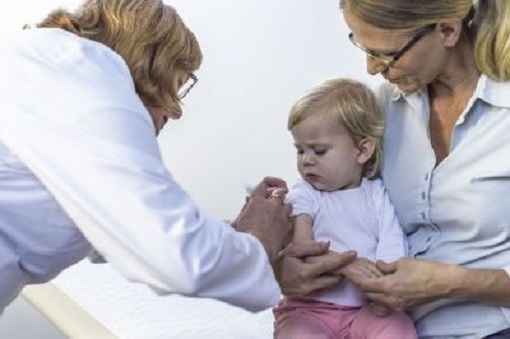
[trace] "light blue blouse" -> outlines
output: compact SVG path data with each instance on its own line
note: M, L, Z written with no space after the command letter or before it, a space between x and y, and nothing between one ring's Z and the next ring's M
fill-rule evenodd
M388 84L381 86L379 93L387 113L387 129L385 137L385 158L383 168L384 181L401 223L408 237L410 255L420 258L461 265L473 268L510 270L510 175L510 83L497 82L481 75L474 94L458 119L453 130L449 155L435 168L436 158L430 141L429 124L429 105L427 89L406 96ZM440 300L416 308L412 313L416 321L420 338L479 338L506 328L510 328L510 309L457 300Z

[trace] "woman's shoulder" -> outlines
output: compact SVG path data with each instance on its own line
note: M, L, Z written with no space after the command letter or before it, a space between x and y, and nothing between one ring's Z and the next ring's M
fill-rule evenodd
M3 118L13 121L28 119L36 124L37 119L47 121L56 126L66 126L62 130L73 126L75 131L80 130L96 137L100 135L106 140L117 139L117 143L128 144L138 148L142 144L152 146L154 135L154 128L151 118L136 93L134 84L129 70L119 55L103 45L60 29L48 28L37 28L14 33L0 39L0 85L4 92L0 102L4 106L21 106L21 113L15 114L6 111Z
M58 73L61 78L72 77L78 77L82 79L100 78L104 80L121 78L125 81L126 77L130 77L130 73L123 59L106 45L81 37L61 29L53 28L39 28L35 29L28 29L4 38L3 44L8 53L15 54L24 59L25 65L29 62L36 68L39 74L47 73L46 75Z

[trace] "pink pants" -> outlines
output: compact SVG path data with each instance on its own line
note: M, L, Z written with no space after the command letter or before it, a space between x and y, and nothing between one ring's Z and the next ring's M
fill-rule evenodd
M274 338L279 339L394 339L416 339L417 335L412 319L404 313L394 312L384 317L375 315L372 311L370 304L362 307L349 307L314 301L301 301L284 298L273 311L275 317L274 328Z

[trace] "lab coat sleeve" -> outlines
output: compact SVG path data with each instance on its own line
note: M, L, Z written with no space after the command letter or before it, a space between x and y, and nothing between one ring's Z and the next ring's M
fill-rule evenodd
M19 119L20 123L5 127L2 137L12 150L33 172L51 193L94 247L115 267L130 280L149 285L159 293L180 293L192 296L217 298L253 311L260 310L276 304L280 293L263 247L258 240L249 235L236 232L227 224L210 216L196 205L190 197L173 179L162 163L150 122L139 119L134 114L133 124L141 126L132 137L143 143L146 151L115 142L126 138L115 138L103 139L102 134L89 133L86 129L60 125L42 120ZM129 117L130 111L117 112Z

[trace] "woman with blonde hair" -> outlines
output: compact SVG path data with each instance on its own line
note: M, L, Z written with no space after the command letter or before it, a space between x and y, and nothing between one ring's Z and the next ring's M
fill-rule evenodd
M345 22L351 31L349 37L353 45L365 53L368 72L373 75L379 74L387 80L378 92L386 115L387 129L384 138L384 159L382 177L408 239L411 258L376 265L385 276L369 279L359 279L357 283L370 299L396 310L409 310L414 318L420 338L510 338L510 213L507 196L510 191L510 25L510 2L506 0L425 0L340 0ZM310 282L324 277L325 270L302 276L301 283L292 285L288 279L282 286L284 293L310 294ZM297 272L301 266L289 257L286 261L292 263L292 272Z
M192 199L175 181L163 164L156 137L167 121L181 117L181 101L197 81L194 71L200 66L202 57L198 42L173 8L159 0L87 0L73 13L59 8L35 27L0 37L0 202L0 313L18 294L25 285L46 282L67 267L88 255L94 249L130 280L148 285L158 293L179 293L200 297L216 298L252 310L259 310L275 304L280 293L270 267L290 233L292 226L288 219L291 208L281 202L286 184L280 179L267 177L253 190L250 201L231 225L210 216L196 205Z

